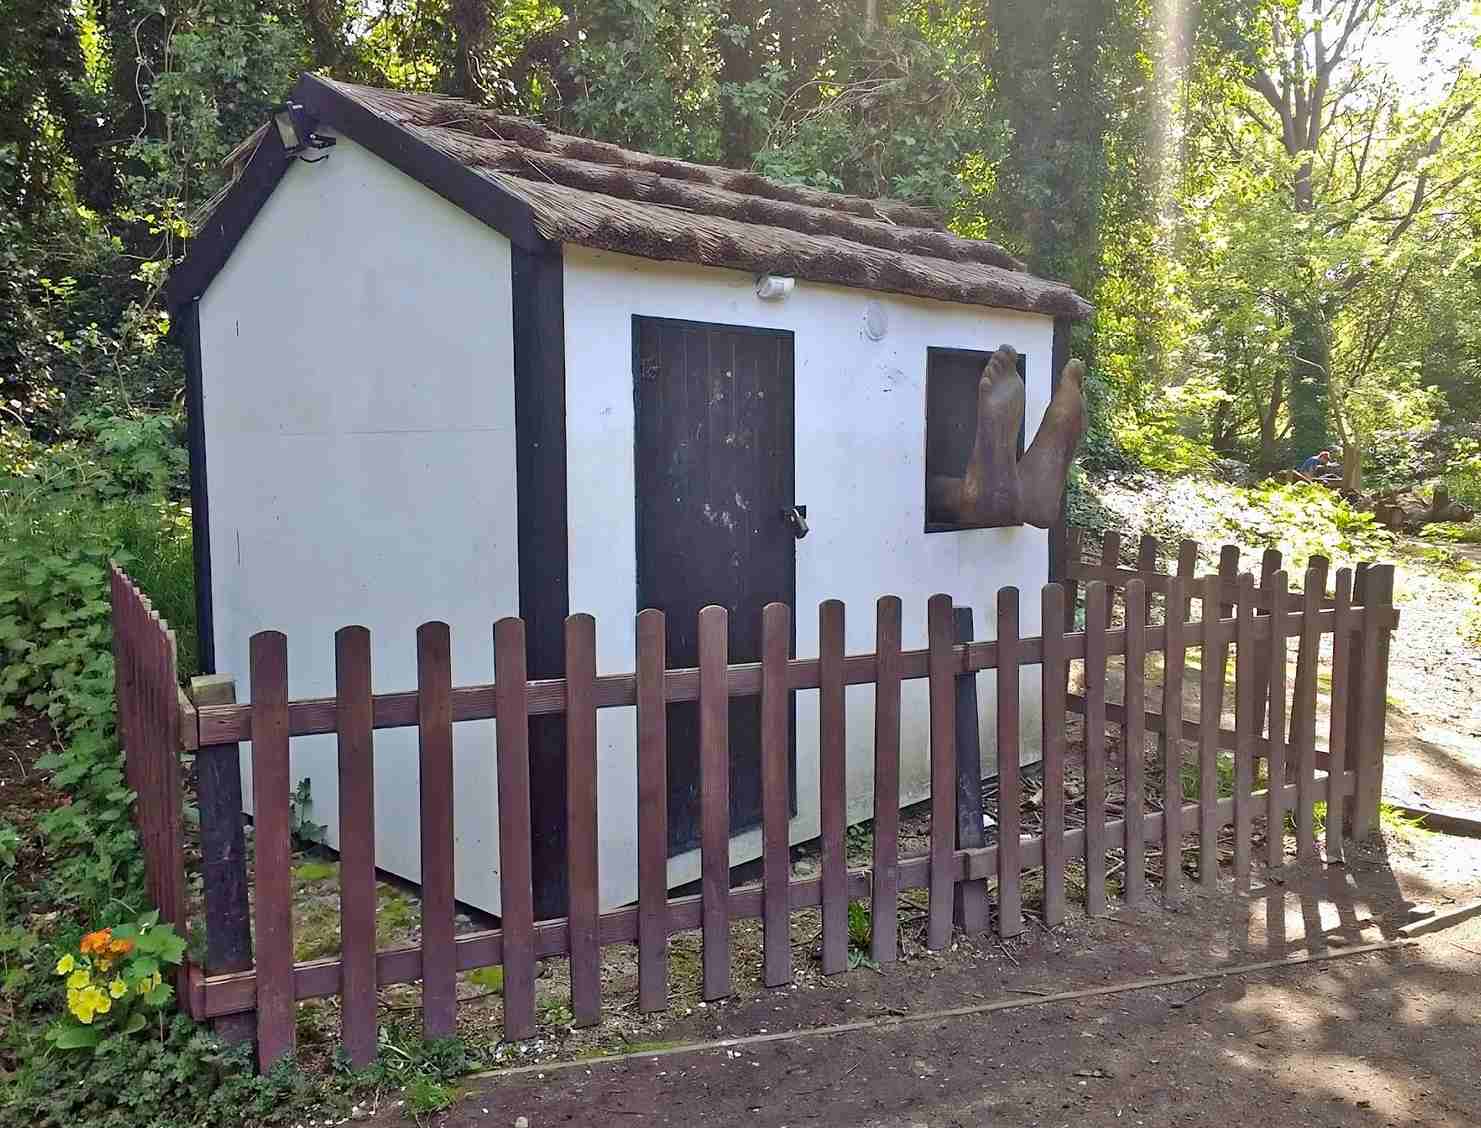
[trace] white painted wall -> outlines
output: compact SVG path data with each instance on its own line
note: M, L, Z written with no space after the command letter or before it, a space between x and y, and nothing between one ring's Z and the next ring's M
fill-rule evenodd
M625 672L633 669L635 585L632 317L642 315L791 330L795 335L796 500L808 506L811 533L797 545L797 649L802 656L817 654L817 603L831 597L846 601L848 651L873 650L876 597L894 593L904 601L904 646L925 646L925 602L938 591L974 608L978 638L991 637L997 587L1017 584L1022 590L1021 631L1038 633L1040 588L1047 580L1047 533L1031 527L924 534L925 375L928 346L991 350L1005 342L1027 356L1027 430L1031 439L1050 398L1052 318L803 282L782 302L757 300L751 276L740 272L642 259L567 246L565 282L571 609L597 616L599 672ZM599 715L599 800L603 905L620 904L636 895L631 864L636 852L634 715L631 709L605 709ZM868 817L872 803L872 688L861 686L847 690L850 820ZM926 686L923 680L903 687L902 792L907 802L929 793ZM795 842L817 835L816 691L798 694L798 813L790 831ZM1022 695L1023 759L1037 759L1040 722L1037 679L1026 670ZM979 674L985 767L995 764L994 674ZM863 334L865 309L875 301L888 316L888 333L877 343ZM698 875L697 852L671 861L671 880L690 881ZM731 857L736 862L759 856L758 833L736 838Z
M322 163L294 163L201 301L203 384L218 669L237 675L239 699L248 699L248 639L256 630L279 629L287 633L292 697L334 694L334 631L347 624L363 624L372 631L375 692L415 688L415 627L431 618L451 623L454 684L492 680L492 622L517 611L517 537L509 243L506 239L346 139ZM498 850L493 722L457 725L455 827L458 896L496 910ZM419 874L415 729L376 733L376 811L380 865L413 878ZM293 740L293 779L311 779L314 818L338 841L335 743L332 736Z

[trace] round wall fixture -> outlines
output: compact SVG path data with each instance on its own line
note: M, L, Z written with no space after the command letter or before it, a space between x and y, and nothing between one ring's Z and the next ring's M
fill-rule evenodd
M888 312L881 302L871 301L866 304L864 315L864 333L867 338L874 341L882 340L888 332Z
M756 281L755 291L758 298L768 301L784 299L795 288L795 279L791 277L765 274L758 277Z

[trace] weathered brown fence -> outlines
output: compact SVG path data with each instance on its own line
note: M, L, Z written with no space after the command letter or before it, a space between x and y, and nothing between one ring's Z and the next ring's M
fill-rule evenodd
M128 786L137 793L136 820L144 851L147 891L164 920L184 931L186 920L186 885L183 855L180 752L182 739L181 705L174 634L131 580L115 565L110 568L115 680L119 734L125 753L125 775Z
M1226 549L1217 574L1196 577L1197 546L1183 545L1175 575L1156 572L1157 544L1143 541L1136 569L1119 566L1119 540L1107 537L1098 560L1086 561L1074 536L1062 577L1042 589L1042 635L1020 637L1018 590L999 591L995 640L957 644L949 595L928 601L928 647L903 651L899 598L878 600L875 652L845 655L842 603L821 604L818 657L788 659L791 609L775 603L764 610L761 662L729 664L727 611L711 606L700 612L698 669L667 669L664 615L651 609L638 615L634 674L595 675L595 621L583 614L566 620L566 678L531 681L526 676L524 623L511 617L494 625L495 683L453 687L448 625L432 622L418 629L418 689L372 695L369 632L355 625L338 631L335 698L289 701L285 636L264 631L250 642L250 704L199 707L183 742L190 747L252 742L255 805L255 967L216 976L192 966L185 1002L198 1019L255 1011L260 1061L265 1065L293 1050L296 1000L341 995L345 1050L359 1064L375 1055L377 987L421 980L425 1032L432 1037L454 1030L458 972L503 965L505 1035L514 1040L534 1033L536 960L568 956L574 1020L592 1024L601 1016L601 947L637 942L640 1010L663 1010L667 999L667 937L683 930L702 929L702 995L713 1000L731 993L730 921L763 920L763 982L778 986L792 978L791 911L821 907L823 971L847 968L848 900L869 898L876 961L895 960L900 891L928 889L927 947L949 944L957 887L996 878L997 933L1021 931L1024 872L1042 868L1044 922L1064 919L1068 860L1083 861L1085 911L1107 912L1107 856L1123 851L1122 890L1130 904L1146 898L1146 844L1164 845L1163 891L1178 894L1184 834L1199 836L1197 876L1207 886L1219 877L1219 837L1233 827L1232 880L1248 887L1254 815L1264 813L1269 864L1283 861L1285 812L1293 811L1298 854L1314 856L1313 803L1326 800L1328 853L1340 853L1344 802L1354 792L1353 829L1371 828L1378 806L1387 633L1396 625L1390 568L1361 568L1355 604L1352 573L1338 570L1328 594L1326 561L1313 561L1297 593L1270 555L1258 586ZM340 780L341 956L294 962L289 841L291 737L337 732ZM411 726L420 729L422 929L417 947L376 951L372 747L374 729ZM452 723L479 718L496 719L502 928L454 935ZM599 914L595 711L636 705L638 801L637 904ZM536 922L532 900L528 717L553 712L567 716L570 916ZM997 670L998 844L958 847L956 678L978 670ZM700 702L701 893L675 899L666 889L666 702ZM732 888L729 868L728 697L761 696L762 881ZM794 879L788 857L788 693L819 689L820 876ZM913 678L930 682L930 850L921 856L899 857L900 686ZM849 869L845 860L844 686L875 687L873 866ZM1021 835L1018 688L1026 665L1042 686L1043 830ZM1084 827L1066 827L1067 719L1084 717ZM1332 639L1331 719L1324 751L1317 751L1317 668L1323 636ZM1183 678L1190 648L1201 652L1201 719L1184 717ZM1147 809L1147 734L1158 735L1164 779L1153 781L1166 809ZM1144 708L1146 657L1163 655L1162 710ZM1234 727L1221 727L1224 673L1232 649L1236 670ZM1107 808L1107 766L1123 765L1124 804L1116 817ZM1106 671L1114 656L1125 656L1122 702L1106 701ZM1184 801L1184 743L1196 747L1197 800ZM1234 792L1220 796L1217 754L1234 752ZM1288 639L1299 639L1294 680L1288 677ZM1082 667L1083 691L1071 694L1071 664ZM115 601L138 600L125 581L115 585ZM1265 763L1268 786L1255 790L1257 762ZM178 844L148 839L169 852L178 868ZM150 810L179 801L162 790ZM1114 728L1125 756L1107 748Z

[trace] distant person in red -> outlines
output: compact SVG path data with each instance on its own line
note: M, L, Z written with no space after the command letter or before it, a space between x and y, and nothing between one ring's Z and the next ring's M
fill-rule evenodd
M1309 481L1317 481L1330 476L1331 462L1331 450L1322 450L1319 454L1308 457L1300 465L1297 470L1301 477Z

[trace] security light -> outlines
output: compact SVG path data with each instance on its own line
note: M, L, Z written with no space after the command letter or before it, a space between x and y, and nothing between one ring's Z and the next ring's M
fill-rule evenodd
M276 108L273 112L273 120L283 147L286 152L293 153L300 151L304 146L299 134L298 125L293 111L297 108L289 103Z

